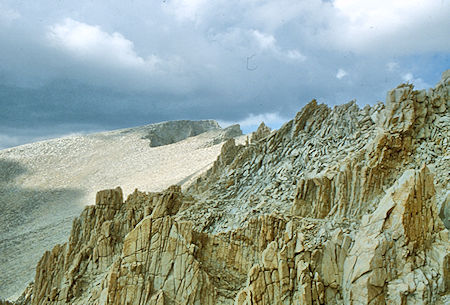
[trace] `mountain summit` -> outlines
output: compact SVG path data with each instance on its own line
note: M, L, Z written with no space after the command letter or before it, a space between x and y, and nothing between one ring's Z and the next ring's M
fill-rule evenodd
M263 125L244 144L230 138L221 148L220 154L209 169L183 190L177 184L159 192L144 193L136 190L125 199L121 187L98 191L94 205L88 206L74 222L69 240L46 252L37 265L35 279L18 299L16 304L233 304L238 305L289 304L447 304L450 300L450 249L448 225L449 193L450 71L446 71L434 89L417 91L410 84L403 84L387 93L386 102L360 108L352 102L332 109L313 100L279 130L271 131Z
M236 125L223 129L214 120L203 121L172 121L125 129L86 135L77 135L29 144L0 151L0 293L0 297L18 296L34 277L35 265L46 250L68 239L74 218L80 215L85 205L94 202L98 189L111 188L121 184L125 194L130 194L137 188L152 191L160 191L174 184L185 185L211 165L219 153L224 140L242 135L240 128Z

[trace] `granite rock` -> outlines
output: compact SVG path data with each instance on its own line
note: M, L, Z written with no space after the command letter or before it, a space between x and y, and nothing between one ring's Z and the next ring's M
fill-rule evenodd
M250 141L239 145L232 138L226 142L214 165L184 191L175 186L158 193L144 193L136 191L123 202L121 188L99 192L95 206L87 207L74 224L69 242L47 252L38 264L30 301L30 290L26 291L21 304L231 304L237 305L284 304L447 304L450 300L450 247L448 230L444 225L448 203L449 133L449 108L450 74L446 71L436 87L427 91L415 91L411 85L402 85L388 93L386 103L360 108L353 102L332 109L313 100L300 111L293 120L272 133L262 125Z

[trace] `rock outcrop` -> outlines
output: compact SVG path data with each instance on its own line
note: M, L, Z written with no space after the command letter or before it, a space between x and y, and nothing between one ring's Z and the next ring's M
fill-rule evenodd
M85 205L94 203L96 192L100 189L114 188L119 184L127 196L136 188L152 191L161 191L174 184L186 186L212 164L220 153L221 145L227 140L242 134L238 124L221 129L215 121L176 121L86 135L76 135L29 144L0 151L0 298L16 299L34 277L35 267L44 252L59 243L64 243L69 237L72 222L75 217L79 216ZM179 141L168 145L151 147L151 142L146 137L152 134L161 136L159 144Z
M251 140L252 143L254 143L258 142L266 137L270 134L271 130L268 126L267 127L263 121L259 126L256 132L252 133Z
M171 121L163 122L146 126L146 134L143 138L150 140L150 146L155 147L172 144L183 140L189 137L193 137L211 130L221 130L221 128L217 122L213 120L193 121L181 120L179 121ZM227 130L232 131L232 134L228 134L229 139L230 138L242 135L242 133L237 125L234 125L234 127Z
M389 92L385 103L361 109L353 102L332 109L313 101L279 130L271 132L262 126L249 142L242 146L229 139L222 147L221 153L214 165L183 192L175 186L158 193L144 193L136 191L123 203L121 188L99 192L95 206L87 207L74 224L69 242L47 252L37 266L34 283L17 304L231 304L238 305L279 304L447 304L450 300L450 252L449 233L441 217L447 217L450 121L450 73L446 72L435 88L428 91L415 91L411 85L402 85Z

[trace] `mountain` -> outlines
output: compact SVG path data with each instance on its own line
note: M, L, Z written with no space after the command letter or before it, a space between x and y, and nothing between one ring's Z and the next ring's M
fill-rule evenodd
M15 304L247 304L448 304L450 300L449 186L450 74L448 69L434 89L417 91L410 84L403 84L387 93L386 102L360 108L352 102L332 109L313 100L279 130L271 131L263 124L244 144L228 139L213 165L183 190L176 185L159 192L141 192L136 190L125 199L121 187L98 191L94 205L86 207L73 224L69 240L46 252L38 263L34 282L28 286Z
M39 142L0 151L0 296L13 298L19 296L28 283L33 280L37 263L46 250L51 249L56 243L62 243L68 239L74 218L80 215L85 205L94 202L97 189L116 187L120 184L126 194L130 194L137 188L153 191L160 191L173 184L183 185L212 164L219 153L222 143L229 138L242 135L238 125L223 129L214 121L171 121L139 127L87 135L79 135Z

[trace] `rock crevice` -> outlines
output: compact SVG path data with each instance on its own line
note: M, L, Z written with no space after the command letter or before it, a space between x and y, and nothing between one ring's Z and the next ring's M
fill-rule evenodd
M37 267L35 282L23 295L17 304L229 304L239 305L280 304L447 304L450 300L450 252L449 233L444 224L448 194L449 142L449 106L450 76L447 71L437 86L429 91L416 91L409 85L402 85L388 93L386 103L360 109L354 102L331 108L313 101L280 129L271 133L263 124L244 146L230 140L223 145L221 153L212 167L184 191L175 185L161 193L144 193L136 191L123 202L121 189L99 191L95 206L87 207L74 223L69 241L45 253Z

